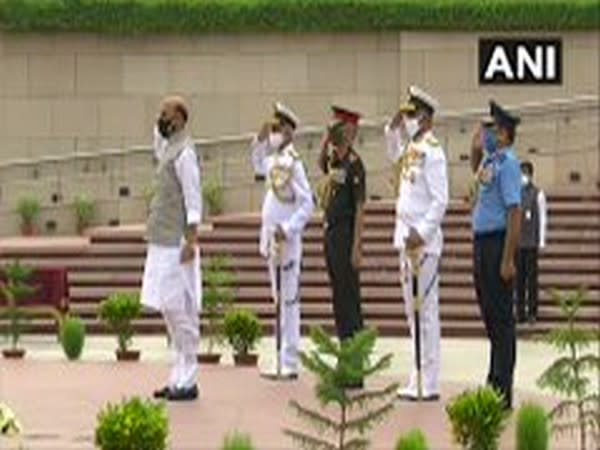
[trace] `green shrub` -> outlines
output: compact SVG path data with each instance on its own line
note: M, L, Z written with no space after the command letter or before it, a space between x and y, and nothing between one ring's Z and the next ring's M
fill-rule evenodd
M90 226L95 216L96 212L96 205L95 201L88 197L84 195L80 195L75 198L74 205L77 222L77 229L80 233L86 228Z
M0 436L14 437L20 435L22 432L22 427L15 414L6 404L0 403Z
M244 310L233 310L226 314L224 320L224 332L229 343L237 354L243 355L247 354L253 349L260 339L262 335L261 325L256 315L250 311Z
M203 280L203 295L202 299L203 315L207 320L207 325L205 335L208 341L208 353L212 354L215 344L223 342L223 317L225 313L230 307L234 298L234 293L232 287L235 281L234 275L230 268L232 262L226 257L220 256L216 256L209 259L205 267L202 272Z
M479 30L487 32L506 30L536 31L597 30L600 19L596 0L428 0L312 0L292 1L270 0L239 0L217 1L195 0L90 0L68 1L28 0L5 0L0 3L0 26L8 30L27 31L94 31L124 34L156 33L263 32L347 32L415 30Z
M396 445L395 450L428 450L427 442L425 436L421 430L415 429L400 437Z
M168 425L168 417L164 404L155 404L149 400L144 401L137 398L126 400L117 405L109 404L99 412L97 419L97 426L95 432L95 444L102 450L163 450L167 449Z
M208 213L211 215L218 215L222 213L224 209L224 190L222 184L218 180L214 179L209 179L204 182L202 188L202 192L204 203L206 204Z
M8 265L3 269L6 282L0 282L0 296L3 299L5 307L1 313L0 318L7 320L6 329L6 334L10 337L11 349L16 350L18 346L24 327L24 322L28 317L26 311L20 307L19 302L29 297L35 292L35 288L29 285L34 270L31 267L22 265L18 261Z
M501 395L491 387L485 387L472 391L465 391L450 402L446 408L451 424L453 437L458 444L462 445L465 450L496 450L502 432L505 428L509 413L504 407L504 403Z
M540 406L532 403L528 403L521 406L518 412L516 424L516 434L517 450L547 450L549 443L549 421L546 411Z
M21 222L23 226L32 226L39 216L41 211L41 205L39 200L33 197L24 197L19 200L17 207L17 212L21 218Z
M85 326L81 319L76 317L66 317L61 325L60 336L61 344L65 354L69 360L75 360L79 359L83 350L85 339Z
M254 446L249 435L234 432L226 436L221 450L255 450Z
M115 293L101 303L99 309L99 316L101 320L105 322L110 329L117 334L118 344L119 350L123 352L127 351L134 333L132 325L132 321L138 317L142 310L142 306L137 295L129 293Z

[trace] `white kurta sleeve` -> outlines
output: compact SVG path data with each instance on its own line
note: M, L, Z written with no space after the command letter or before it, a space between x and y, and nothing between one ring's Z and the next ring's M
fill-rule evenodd
M181 184L183 193L186 212L186 220L188 225L201 223L202 214L202 207L201 186L200 171L197 157L193 148L188 146L181 153L175 162L175 169Z
M297 199L298 207L295 211L281 226L287 237L302 232L312 215L314 208L314 204L313 197L303 164L300 160L294 161L292 184L292 188Z
M256 175L266 176L266 169L265 160L269 153L269 144L268 139L266 139L259 141L257 136L255 136L251 144L251 156L253 168Z
M391 128L390 123L387 123L384 128L384 133L386 141L386 153L389 160L394 163L398 161L404 151L406 146L406 142L402 138L399 128Z
M427 188L431 196L432 201L426 214L416 225L416 230L423 240L427 242L433 237L435 232L441 225L449 200L447 170L446 158L443 150L440 148L432 151L427 155L424 169Z
M539 248L545 248L546 243L547 225L547 205L546 198L544 192L540 189L537 197L539 216Z

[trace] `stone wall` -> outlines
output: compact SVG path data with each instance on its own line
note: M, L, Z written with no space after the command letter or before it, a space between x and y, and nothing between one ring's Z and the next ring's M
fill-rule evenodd
M492 96L511 104L588 94L598 95L600 45L598 32L563 34L564 74L562 86L553 87L482 87L478 86L477 49L479 35L475 33L434 33L398 32L394 33L349 34L207 35L176 37L154 36L132 38L74 34L0 34L0 161L95 151L108 148L121 148L147 142L159 99L165 93L178 92L189 98L192 108L192 131L197 138L243 133L252 130L270 113L270 105L276 98L287 102L298 111L305 124L322 124L328 116L327 106L333 102L350 103L359 107L369 118L379 118L394 112L408 85L414 83L424 86L437 96L446 111L479 107Z

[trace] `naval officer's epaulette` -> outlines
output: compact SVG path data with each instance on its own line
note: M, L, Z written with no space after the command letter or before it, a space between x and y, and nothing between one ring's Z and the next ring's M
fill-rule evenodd
M438 140L433 136L428 136L426 140L427 144L433 147L440 147L440 144Z
M294 149L288 149L287 151L290 156L295 160L301 159L300 158L300 156L298 152Z

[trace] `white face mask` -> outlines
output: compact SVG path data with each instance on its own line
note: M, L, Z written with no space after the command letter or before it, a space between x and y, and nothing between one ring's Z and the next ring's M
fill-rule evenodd
M405 125L406 131L408 135L411 139L415 137L415 136L419 131L420 129L419 120L416 118L405 119Z
M270 133L269 136L269 144L272 149L279 150L284 141L284 137L282 133Z
M522 177L522 183L523 185L527 185L529 182L529 178L528 176L523 174Z

